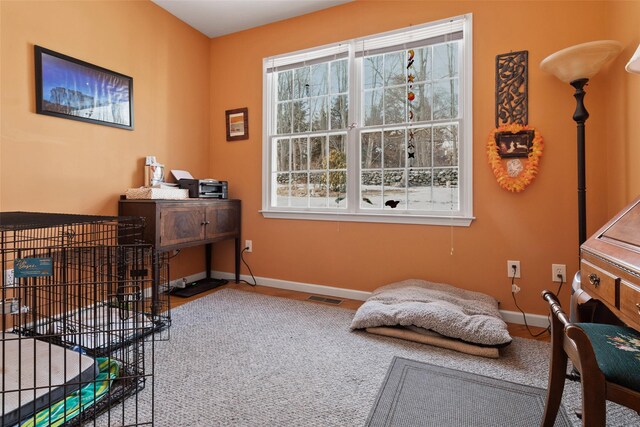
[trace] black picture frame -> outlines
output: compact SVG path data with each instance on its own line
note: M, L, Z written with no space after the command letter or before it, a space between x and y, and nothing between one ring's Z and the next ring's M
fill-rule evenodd
M34 46L35 62L36 113L46 115L130 130L134 130L133 111L133 78L71 57L37 45Z
M244 140L249 138L248 115L248 108L244 108L234 109L225 111L226 117L226 140L231 141Z
M495 136L498 152L501 158L526 158L531 150L533 141L535 135L533 130L523 130L516 133L506 132L498 132Z

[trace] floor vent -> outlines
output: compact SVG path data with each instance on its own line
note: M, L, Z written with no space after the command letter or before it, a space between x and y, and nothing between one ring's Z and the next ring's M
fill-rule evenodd
M313 301L327 303L329 304L338 305L343 302L343 300L334 298L331 298L320 296L313 295L308 297L308 300Z

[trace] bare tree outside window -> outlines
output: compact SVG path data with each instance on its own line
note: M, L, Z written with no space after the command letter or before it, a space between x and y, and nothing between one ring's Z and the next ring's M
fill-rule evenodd
M363 82L364 100L362 113L367 132L362 132L360 140L361 164L360 185L362 198L370 201L359 203L362 209L387 209L426 210L448 210L458 208L458 168L459 156L458 111L459 83L458 42L450 42L414 49L411 62L407 49L363 58ZM399 129L369 132L382 125L399 125ZM410 136L412 140L412 153L406 151ZM392 199L391 207L385 203ZM443 119L452 121L443 124Z
M348 95L349 85L348 60L341 59L278 72L276 89L277 109L275 128L278 135L289 135L290 138L273 140L276 152L275 165L277 171L285 172L277 175L275 206L294 207L346 207L346 159L345 134L348 124Z

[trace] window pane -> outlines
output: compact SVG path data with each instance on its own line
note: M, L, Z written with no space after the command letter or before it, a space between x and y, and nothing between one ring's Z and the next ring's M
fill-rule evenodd
M307 145L307 138L292 138L291 143L291 156L292 170L307 170L308 166Z
M434 126L433 130L434 148L434 166L458 166L458 130L457 125L446 125L444 126Z
M412 118L411 113L413 113L413 118L410 122L430 121L432 112L431 105L431 84L415 84L411 90L415 97L412 102L408 94L409 103L408 104L409 118Z
M432 150L431 131L431 127L426 127L424 128L415 128L410 130L413 134L413 141L415 149L412 166L417 167L430 167L432 164Z
M384 131L384 157L383 166L385 169L403 167L405 166L405 131L403 130Z
M283 102L278 104L277 109L277 134L287 134L292 132L292 102Z
M326 162L326 136L320 136L316 137L310 137L310 170L321 170L325 168Z
M308 199L307 201L308 189L308 173L291 173L291 206L300 207L307 207Z
M276 176L276 206L289 206L290 184L290 173L277 173Z
M365 126L383 125L383 90L374 90L372 91L366 91L364 95L364 122Z
M347 121L348 119L348 95L333 95L331 98L331 129L346 129L348 125Z
M348 63L347 58L343 60L335 61L331 63L331 73L330 77L331 83L331 94L343 93L348 92Z
M406 209L406 193L405 186L406 188L405 170L385 170L383 177L384 204L383 209L399 209L401 210Z
M360 207L366 209L382 209L382 171L366 171L361 173L360 187L361 189L361 196Z
M310 101L311 110L310 108L311 116L311 131L322 130L328 130L328 116L327 97L319 97L317 98L312 98Z
M336 169L346 169L347 165L346 148L346 135L342 134L338 135L329 135L329 169L335 170Z
M361 135L361 165L362 169L382 168L382 134L379 132L363 132Z
M433 85L433 118L435 119L458 118L458 80L456 79L435 82Z
M328 193L327 189L328 185L327 172L320 173L310 173L309 198L309 207L327 207L327 203L328 201L327 197Z
M422 82L427 80L431 80L432 76L431 70L432 64L432 47L425 47L427 48L414 49L414 59L413 66L414 82Z
M292 90L293 72L291 70L278 73L278 89L277 100L279 101L286 100L290 100L292 95Z
M382 54L377 56L365 57L363 61L363 72L364 76L363 81L363 85L364 89L369 89L378 88L383 86L383 64L384 62Z
M310 67L304 67L294 70L293 87L293 98L296 99L302 98L310 96L309 92L309 79Z
M433 79L440 79L458 76L458 43L456 42L455 42L433 46Z
M311 66L310 92L309 96L315 96L326 95L328 92L328 63L324 63Z
M406 90L406 86L401 86L403 87L389 88L385 89L384 94L385 97L384 102L384 120L385 124L402 123L406 121L405 110Z
M446 169L434 169L433 174L433 198L432 209L435 210L445 211L458 210L459 206L458 175L458 168L448 168Z
M293 101L293 132L296 133L306 132L309 131L309 104L307 100L299 100L297 101Z
M329 179L329 205L332 207L346 207L346 171L333 171L328 173Z
M408 209L419 210L430 210L432 205L432 173L431 169L411 169L409 173L408 194Z
M385 86L404 84L406 83L405 72L404 51L400 52L390 53L384 55L384 78Z
M289 155L290 147L290 143L289 139L281 139L276 141L276 166L275 170L280 171L290 171Z

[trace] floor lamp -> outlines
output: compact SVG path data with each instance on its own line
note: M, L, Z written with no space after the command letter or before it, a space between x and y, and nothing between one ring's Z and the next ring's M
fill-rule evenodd
M632 73L640 74L640 44L637 49L626 65L625 69L626 69L627 72Z
M585 166L585 123L588 118L589 114L584 105L584 97L586 93L584 87L592 76L598 73L602 67L615 58L622 49L622 43L611 40L589 42L573 46L559 51L545 58L540 65L542 70L552 74L562 81L569 84L575 88L574 96L577 103L573 118L577 125L578 194L578 216L579 246L586 241L586 189Z

